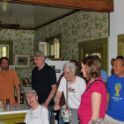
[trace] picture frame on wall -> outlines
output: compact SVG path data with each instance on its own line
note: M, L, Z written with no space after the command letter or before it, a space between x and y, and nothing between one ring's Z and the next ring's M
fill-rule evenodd
M14 59L15 67L18 68L30 68L30 55L15 55L15 61Z

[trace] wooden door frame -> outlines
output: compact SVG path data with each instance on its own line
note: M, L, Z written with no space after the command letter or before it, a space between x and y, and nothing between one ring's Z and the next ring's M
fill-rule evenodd
M117 48L117 52L118 50L117 55L121 55L124 56L124 54L122 50L123 49L119 49L119 45L121 42L123 46L124 44L124 34L119 34L121 35L118 35Z
M90 40L81 42L80 44L79 42L78 48L79 62L81 62L86 53L90 51L93 52L91 51L96 52L101 52L101 57L102 69L106 70L107 72L108 70L108 38L101 38L103 39ZM83 54L82 52L83 49Z

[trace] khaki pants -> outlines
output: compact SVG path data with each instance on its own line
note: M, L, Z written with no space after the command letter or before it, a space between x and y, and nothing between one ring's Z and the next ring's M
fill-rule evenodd
M113 118L106 114L105 116L104 123L107 124L124 124L124 121L122 122L123 121L119 121Z

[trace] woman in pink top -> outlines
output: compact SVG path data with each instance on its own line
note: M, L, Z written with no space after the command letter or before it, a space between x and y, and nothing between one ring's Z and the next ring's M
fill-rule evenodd
M107 93L106 89L105 84L102 80L100 75L101 69L101 63L99 57L95 56L89 56L84 58L81 64L81 72L83 73L83 77L88 81L87 87L82 97L79 109L78 108L78 112L80 123L81 124L89 124L89 123L98 119L103 119L105 115L107 102Z

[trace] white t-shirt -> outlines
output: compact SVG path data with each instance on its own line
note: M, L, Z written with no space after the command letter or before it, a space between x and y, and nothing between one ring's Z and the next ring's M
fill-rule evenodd
M68 106L71 108L78 109L80 104L81 98L82 95L86 88L86 84L84 79L78 76L76 76L75 82L71 83L72 82L68 82ZM60 86L59 84L58 90L59 92L63 92L64 93L65 99L66 101L66 82L67 82L65 78L66 77L62 77L62 78L60 82Z
M47 108L44 107L40 105L34 110L30 109L26 115L24 123L25 122L27 124L49 124L48 116L48 112Z

